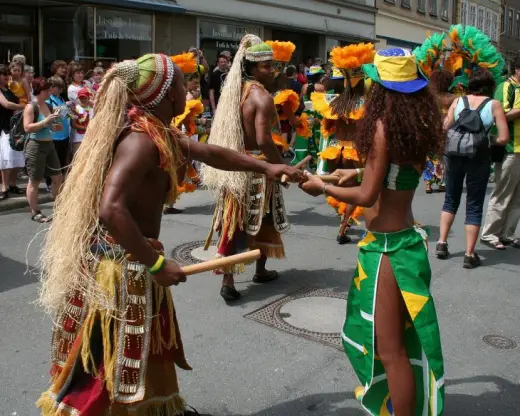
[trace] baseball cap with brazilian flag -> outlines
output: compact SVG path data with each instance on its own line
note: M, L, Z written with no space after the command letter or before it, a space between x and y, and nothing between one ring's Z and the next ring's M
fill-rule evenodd
M362 66L363 71L368 78L377 83L390 90L406 94L414 93L426 87L428 82L421 73L418 68L415 57L410 50L401 48L392 48L378 51L375 56L373 64L366 64Z

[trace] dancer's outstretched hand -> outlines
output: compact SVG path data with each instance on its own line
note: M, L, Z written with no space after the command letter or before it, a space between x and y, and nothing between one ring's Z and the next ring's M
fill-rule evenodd
M164 287L168 287L174 285L178 285L179 283L186 282L186 276L180 267L177 263L171 260L166 260L165 266L156 275L152 276L156 283Z
M272 180L280 180L285 174L291 182L300 182L303 180L304 176L302 171L290 166L282 164L270 164L266 172L267 179Z
M339 186L354 186L359 185L358 181L357 180L358 172L354 169L336 169L331 175L339 177L339 180L337 184Z
M300 183L299 187L305 192L310 195L315 197L321 195L324 191L324 187L325 183L320 179L318 177L306 172L305 180Z

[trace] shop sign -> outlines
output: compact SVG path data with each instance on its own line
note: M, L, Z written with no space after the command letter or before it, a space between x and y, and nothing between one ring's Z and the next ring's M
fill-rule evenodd
M252 34L261 37L261 29L257 27L242 26L226 24L222 24L213 22L200 22L200 37L219 40L239 41L247 34ZM232 49L232 46L228 47Z
M98 40L109 39L123 40L142 41L152 41L152 16L147 14L142 14L127 12L108 10L97 8L96 13L96 37Z

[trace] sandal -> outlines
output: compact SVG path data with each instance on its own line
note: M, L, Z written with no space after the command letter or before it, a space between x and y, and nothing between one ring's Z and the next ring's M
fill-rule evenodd
M39 223L42 224L50 222L51 220L39 211L38 210L31 218L31 220Z
M9 193L20 195L24 195L26 193L26 189L24 188L19 188L19 187L15 185L16 186L9 186Z
M483 244L496 250L505 250L506 248L503 243L499 241L491 242L485 241L481 241Z
M427 186L425 190L426 194L432 194L433 192L433 190L430 184L429 186Z
M518 238L516 238L512 240L509 245L514 248L519 249L520 249L520 239Z
M0 192L0 201L1 201L5 200L9 198L9 192L7 191L4 191Z

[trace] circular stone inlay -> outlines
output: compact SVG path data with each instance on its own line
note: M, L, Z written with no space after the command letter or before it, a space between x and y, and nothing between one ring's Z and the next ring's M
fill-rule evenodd
M290 325L313 332L324 333L339 333L343 326L346 314L346 300L328 297L323 297L306 297L293 300L286 303L280 308L280 315L283 320Z
M209 249L205 251L203 246L201 247L195 248L195 249L191 251L191 255L195 258L201 261L207 261L212 260L215 258L217 251L217 247L215 246L211 246L207 248Z

